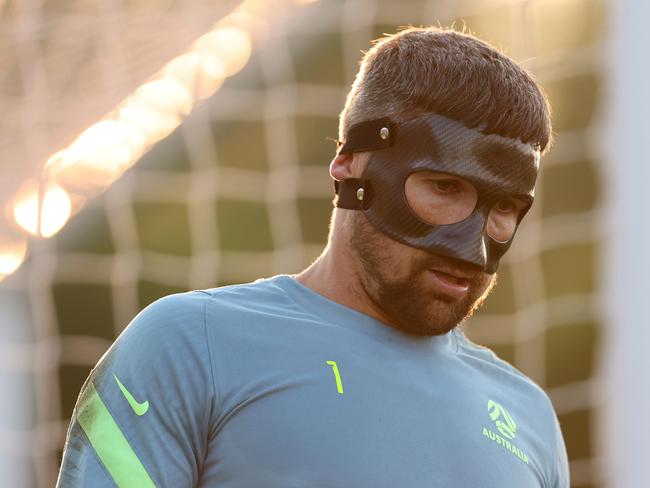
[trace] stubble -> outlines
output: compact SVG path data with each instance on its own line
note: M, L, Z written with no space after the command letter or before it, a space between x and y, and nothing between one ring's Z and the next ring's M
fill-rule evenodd
M489 275L465 264L404 245L388 237L373 227L362 213L353 216L350 246L361 268L359 273L360 293L366 295L379 310L390 319L389 325L411 334L429 336L445 334L461 323L478 309L496 283L495 275ZM473 273L466 296L458 299L436 292L432 287L427 275L429 268L441 266Z

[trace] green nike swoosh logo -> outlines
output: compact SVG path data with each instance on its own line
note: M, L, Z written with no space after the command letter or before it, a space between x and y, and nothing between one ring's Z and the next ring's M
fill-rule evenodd
M148 411L149 405L148 401L141 402L137 402L133 396L124 386L120 381L114 373L113 375L121 391L125 397L135 414L139 416L143 415Z

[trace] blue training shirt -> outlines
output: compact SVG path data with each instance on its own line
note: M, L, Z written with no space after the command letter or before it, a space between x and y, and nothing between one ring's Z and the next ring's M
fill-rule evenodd
M321 296L285 274L254 283L172 295L152 303L133 320L98 363L82 388L68 433L57 487L96 487L342 488L507 487L530 488L569 488L567 453L556 416L547 395L523 374L485 348L472 344L458 328L443 336L425 337L410 335Z

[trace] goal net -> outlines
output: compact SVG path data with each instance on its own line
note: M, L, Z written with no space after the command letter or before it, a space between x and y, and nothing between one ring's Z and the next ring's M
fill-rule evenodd
M555 145L542 163L535 205L501 266L495 291L478 314L462 326L472 340L489 347L547 390L558 413L568 447L573 487L596 486L600 480L592 428L599 384L594 370L599 336L598 256L600 201L598 177L600 163L593 146L599 120L604 4L587 0L551 0L449 1L331 0L286 4L259 20L258 29L266 29L244 67L183 119L181 125L140 157L136 164L103 192L90 200L53 238L31 241L27 262L0 285L4 320L0 362L16 402L7 411L9 423L0 423L0 459L17 486L52 487L57 471L65 434L79 389L91 368L138 311L157 298L170 293L248 281L278 273L298 273L320 253L327 236L332 193L328 164L334 154L338 115L361 58L371 41L402 26L438 24L468 30L505 51L533 73L548 93L554 110ZM54 98L71 83L80 90L94 116L75 119L79 132L115 108L126 94L101 84L114 80L124 88L144 81L228 12L209 7L216 2L169 0L162 2L101 2L106 7L90 14L86 2L36 1L27 18L18 14L20 2L0 1L3 47L15 54L0 75L16 113L24 118L14 135L24 137L30 126L28 110L39 111L39 101L31 99L28 69L43 69L37 78ZM56 60L59 71L46 68L56 53L84 52L93 53L80 71L65 57ZM39 165L59 148L42 143L35 148ZM65 24L65 40L51 32ZM150 7L157 21L142 17ZM64 42L75 49L61 49Z

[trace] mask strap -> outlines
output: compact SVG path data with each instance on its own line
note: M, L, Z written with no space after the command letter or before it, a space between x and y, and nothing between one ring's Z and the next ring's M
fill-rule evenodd
M349 178L342 181L334 181L334 188L337 196L334 202L335 206L338 208L357 210L362 210L367 207L368 194L364 179L356 178Z
M389 118L382 118L354 124L348 131L345 143L339 148L339 154L351 153L370 150L383 149L391 146L391 138L394 128Z
M356 123L347 131L345 143L339 145L338 154L343 154L388 148L391 144L391 139L393 135L394 125L388 117ZM339 208L358 210L363 210L369 205L369 195L365 180L360 178L349 178L342 181L334 181L334 189L337 196L334 201L334 205Z

